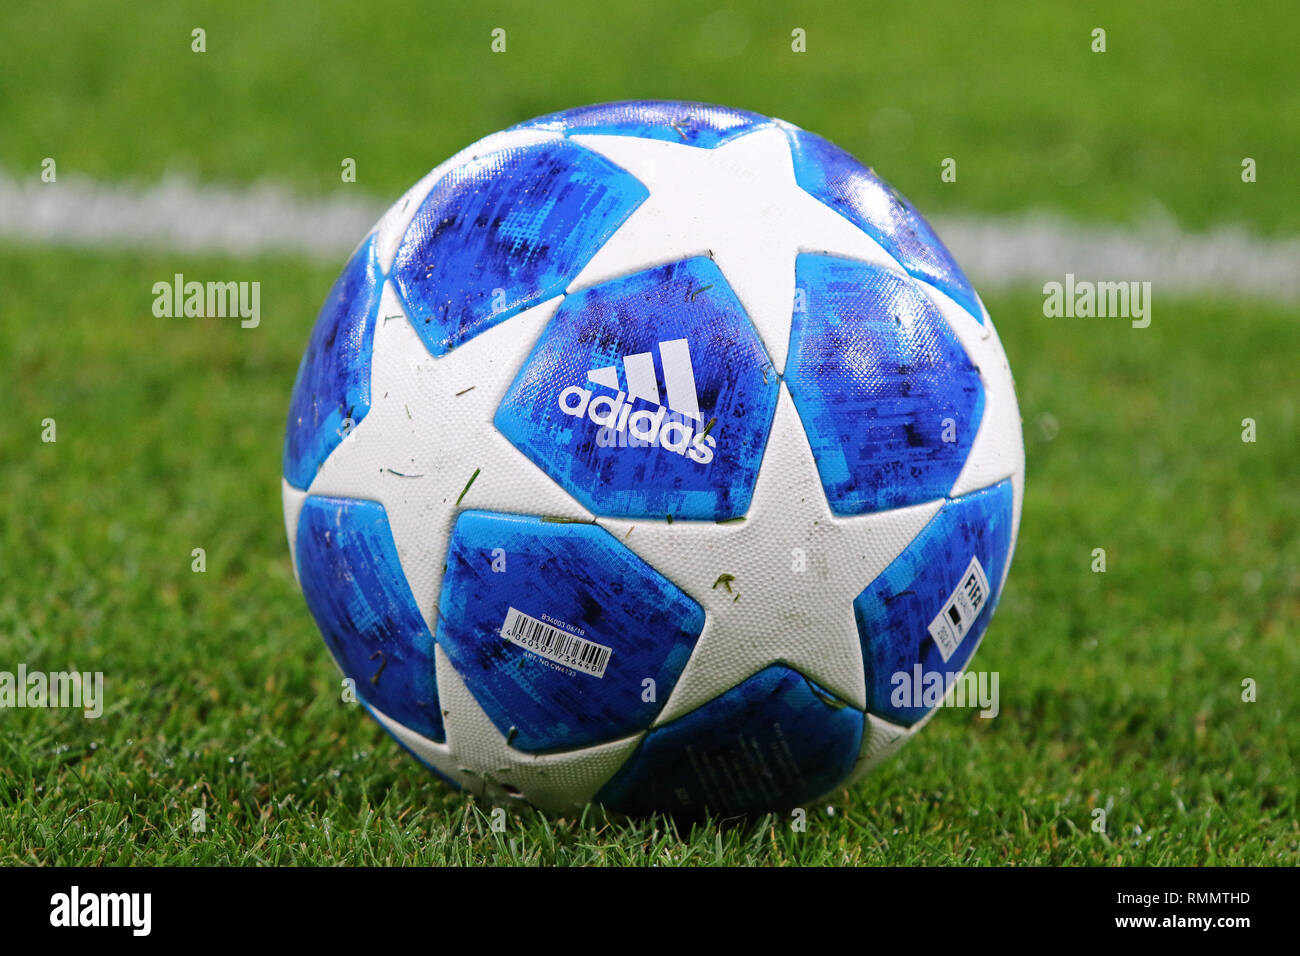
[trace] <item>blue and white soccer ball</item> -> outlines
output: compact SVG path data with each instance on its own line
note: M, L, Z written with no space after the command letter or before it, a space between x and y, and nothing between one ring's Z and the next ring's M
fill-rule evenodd
M543 117L485 138L432 171L392 207L356 250L323 306L295 383L284 451L284 513L298 581L332 654L375 719L433 772L478 794L559 812L597 801L619 812L740 813L805 805L856 778L915 733L980 643L1006 578L1021 509L1024 449L1010 368L985 308L946 249L908 201L840 148L787 122L695 102L633 102L586 107Z

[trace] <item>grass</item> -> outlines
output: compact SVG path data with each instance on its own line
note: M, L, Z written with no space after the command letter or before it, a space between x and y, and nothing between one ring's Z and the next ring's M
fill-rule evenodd
M338 0L295 6L204 0L109 5L82 0L10 4L0 45L0 169L35 178L45 156L57 160L59 175L151 182L168 172L235 184L269 179L316 195L350 187L394 199L437 162L481 136L534 115L591 102L642 97L707 100L777 115L834 139L877 169L926 211L999 212L1054 210L1079 220L1129 223L1155 218L1198 230L1227 223L1268 234L1300 233L1300 177L1287 174L1300 152L1300 90L1294 53L1300 9L1286 0L1262 0L1226 14L1220 4L1110 0L1092 4L1000 2L971 4L926 0L903 4L772 0L727 6L679 2L467 2L360 4ZM357 186L341 184L341 162L357 160ZM1245 156L1258 162L1258 184L1240 181ZM491 53L491 30L506 29L506 53ZM957 182L940 181L941 161L957 160ZM1091 31L1107 30L1107 52L1091 52ZM807 53L791 52L794 28L806 30ZM193 29L206 30L206 53L191 51Z
M0 669L104 671L108 706L98 721L64 710L0 710L0 863L67 864L1276 864L1300 863L1297 816L1300 643L1300 447L1294 365L1300 342L1293 309L1260 303L1156 297L1152 327L1136 331L1121 320L1044 319L1037 293L988 299L1018 379L1029 470L1021 537L1006 593L977 662L1001 675L1001 716L944 710L891 763L810 813L805 833L783 818L709 822L684 832L663 819L634 822L514 815L495 833L487 806L443 788L338 694L338 676L291 576L279 510L279 452L288 396L309 323L337 270L303 263L0 248L0 582ZM0 171L32 179L52 156L60 176L150 183L169 173L237 185L266 179L314 196L349 188L394 198L435 163L477 137L530 116L587 102L638 97L705 99L781 116L833 139L871 163L929 214L1055 211L1078 221L1133 223L1156 217L1196 229L1235 223L1263 236L1300 234L1300 178L1284 174L1300 151L1300 92L1293 49L1300 11L1280 0L1226 13L1216 4L939 3L762 2L740 5L481 2L287 6L201 1L115 5L53 0L12 5L0 43ZM263 282L263 321L154 318L151 286L177 273ZM344 157L357 160L358 185L339 182ZM489 52L492 28L507 29L507 53ZM1245 156L1258 160L1259 183L1240 182ZM1107 53L1089 52L1093 28L1107 29ZM808 53L790 52L792 28L806 29ZM939 180L944 157L957 159L957 182ZM190 52L193 28L206 29L207 53ZM41 442L44 418L56 419L57 442ZM1244 418L1255 419L1258 441L1241 441ZM1257 702L1242 702L1244 679L1257 681ZM1095 548L1105 548L1106 573L1092 572Z
M807 832L795 832L785 817L677 831L664 819L627 823L515 815L495 834L485 806L441 787L338 693L338 676L291 577L279 504L279 450L290 385L309 325L335 270L282 261L185 260L186 273L263 281L263 322L246 331L235 320L154 318L151 284L176 272L174 258L124 254L69 254L0 248L0 380L6 384L6 414L0 418L0 562L0 669L104 671L108 707L99 721L61 710L0 711L0 863L92 864L579 863L661 864L1288 864L1300 862L1296 766L1300 701L1289 681L1300 669L1300 499L1294 491L1300 457L1293 361L1300 344L1293 313L1271 304L1157 299L1151 328L1134 331L1122 320L1044 319L1036 293L989 300L1019 382L1029 466L1022 532L1008 587L976 666L1001 673L1002 713L995 721L945 710L888 765L823 807L810 808ZM1258 702L1242 702L1242 679L1258 681ZM1240 441L1245 417L1257 420L1258 442ZM1094 548L1106 548L1107 573L1091 572ZM39 440L45 417L57 421L57 442ZM191 550L206 549L206 572L193 573ZM1106 834L1091 830L1094 809L1107 810ZM206 811L206 832L191 832L193 809Z

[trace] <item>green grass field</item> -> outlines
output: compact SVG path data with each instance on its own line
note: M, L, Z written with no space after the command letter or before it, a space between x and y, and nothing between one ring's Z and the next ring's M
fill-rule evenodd
M806 833L782 817L679 828L662 819L631 823L512 814L503 833L490 831L486 805L443 788L338 693L338 676L292 578L280 510L280 448L292 379L313 318L340 265L36 247L0 246L0 669L104 671L108 706L98 721L63 710L0 710L0 864L1297 864L1300 700L1300 413L1295 362L1300 346L1295 307L1223 297L1183 298L1157 290L1151 328L1133 330L1124 319L1045 319L1038 289L985 295L1017 377L1029 463L1021 536L1004 597L976 661L1001 675L1001 716L944 710L889 764L810 814ZM794 8L772 3L706 23L711 7L583 4L555 17L533 3L371 13L363 4L274 12L255 6L25 4L8 16L0 91L0 170L35 177L42 156L57 156L60 174L148 184L170 171L234 185L267 179L313 195L352 189L393 197L449 152L502 125L575 103L648 95L710 99L783 116L837 140L875 165L928 213L1054 210L1083 221L1136 222L1157 211L1192 229L1232 222L1264 236L1300 233L1300 181L1281 172L1300 152L1300 85L1294 82L1295 7L1278 3L1237 11L1110 3L1087 15L1044 5L1001 4L981 12L882 10L847 2ZM236 320L154 318L151 285L176 273L262 281L262 325L245 331ZM1107 26L1111 53L1088 54L1088 29ZM358 158L361 184L338 184L340 157ZM487 53L490 27L507 27L510 53ZM808 28L810 53L789 54L789 29ZM939 158L958 157L959 183L939 183ZM189 29L207 27L209 54L189 53ZM1241 157L1259 159L1260 183L1240 183ZM747 33L743 51L720 58L720 40ZM41 442L43 419L57 420L57 442ZM1106 549L1107 573L1092 573L1094 548ZM191 571L193 548L206 549L206 573ZM1257 421L1257 442L1242 442L1244 418ZM1244 679L1258 683L1255 703L1241 700ZM1092 830L1094 809L1106 810L1106 832Z
M687 2L511 2L360 4L334 0L304 6L208 1L111 5L61 0L21 3L7 13L0 84L0 169L35 174L43 157L54 156L62 169L108 180L154 180L167 171L233 184L266 179L314 194L338 190L341 158L357 159L359 188L393 199L440 160L482 136L535 115L590 102L643 98L705 100L779 116L837 142L870 163L924 211L1000 212L1051 209L1082 219L1128 222L1170 217L1190 228L1242 221L1267 234L1300 233L1300 178L1287 174L1300 150L1300 80L1294 54L1300 9L1285 0L1260 0L1229 16L1215 3L1102 1L1083 10L1065 2L960 4L931 0L896 5L768 0L727 7ZM1241 158L1258 160L1259 188L1242 188ZM957 183L940 183L940 160L957 159ZM507 53L490 53L490 30L506 29ZM1091 53L1090 30L1107 29L1107 53ZM207 53L191 53L190 31L207 30ZM807 30L807 53L791 53L791 30Z
M989 301L1018 377L1029 463L1023 529L1007 592L977 660L1001 675L1002 715L983 721L968 711L943 711L900 755L794 834L785 819L670 836L665 821L627 826L513 817L503 835L488 832L482 809L428 777L356 708L339 703L337 674L293 583L280 521L278 452L287 396L309 315L333 271L282 262L195 262L209 275L266 275L275 315L254 331L229 320L153 320L147 288L171 260L108 254L81 261L71 283L59 257L13 251L0 260L6 381L13 384L2 447L7 495L0 541L9 569L0 608L4 655L43 669L104 670L108 710L99 721L64 711L6 711L0 747L0 860L55 863L563 862L1164 863L1296 863L1297 857L1297 598L1300 587L1300 505L1294 492L1298 402L1287 383L1299 336L1289 311L1227 303L1170 303L1145 331L1107 320L1044 319L1037 294ZM1108 808L1107 837L1091 832L1092 808ZM40 443L40 420L57 418L57 443ZM1242 417L1260 422L1257 443L1240 441ZM190 833L192 808L207 810L208 832ZM1090 572L1094 547L1107 549L1107 573ZM191 572L192 548L206 548L207 573ZM1244 677L1258 681L1258 702L1240 701Z

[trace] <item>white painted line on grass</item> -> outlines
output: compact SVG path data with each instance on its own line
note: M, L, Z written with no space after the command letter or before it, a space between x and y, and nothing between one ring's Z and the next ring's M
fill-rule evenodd
M372 197L350 194L320 199L305 199L274 185L255 185L245 188L200 185L176 177L142 189L63 176L53 185L31 180L19 182L0 172L0 239L38 245L134 248L191 253L219 253L243 258L273 253L340 261L365 235L387 207Z
M67 176L50 185L31 178L19 181L0 171L0 241L49 246L136 248L179 253L214 253L240 257L279 254L340 262L386 210L386 202L347 190L328 198L304 198L276 185L255 185L244 188L199 185L176 177L148 187L107 184ZM1244 229L1221 229L1205 233L1188 233L1166 224L1137 229L1080 224L1043 214L1013 217L948 216L935 218L935 228L980 290L1019 285L1037 287L1073 272L1077 279L1150 281L1157 293L1218 294L1288 302L1300 299L1300 238L1266 239L1249 235Z

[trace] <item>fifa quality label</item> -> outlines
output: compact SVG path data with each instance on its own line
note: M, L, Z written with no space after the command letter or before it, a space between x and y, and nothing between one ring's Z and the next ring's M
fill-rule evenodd
M949 596L940 612L931 622L928 629L944 661L948 661L968 632L985 604L989 591L987 577L977 557L972 558L957 587Z
M553 623L537 619L510 606L500 631L503 638L524 649L562 666L603 679L613 648L588 640L576 633L564 622L552 619Z

